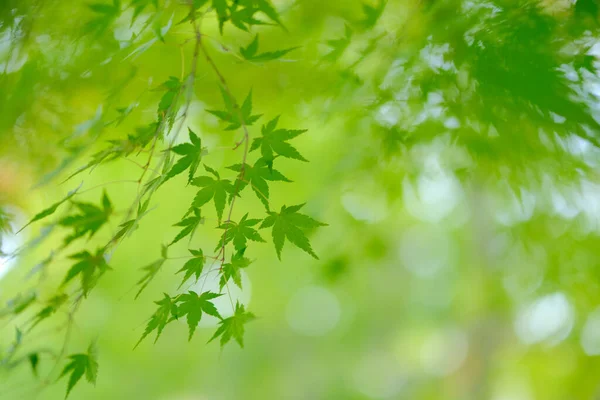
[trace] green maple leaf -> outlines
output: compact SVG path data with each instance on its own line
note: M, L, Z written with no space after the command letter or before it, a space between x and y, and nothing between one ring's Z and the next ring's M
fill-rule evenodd
M185 272L184 277L179 287L181 287L187 280L195 275L196 283L201 276L206 260L201 249L195 250L189 250L193 257L187 261L184 265L177 273Z
M213 169L205 165L204 164L205 169L212 174L215 178L208 176L201 176L194 179L191 184L202 188L196 195L191 206L199 208L213 199L215 206L219 221L221 220L225 206L227 194L233 194L234 188L230 181L226 179L221 179L218 173Z
M161 253L161 258L142 268L145 274L137 283L140 287L135 297L137 299L141 293L147 286L156 276L167 259L167 253L168 247L163 245Z
M25 225L16 233L18 233L34 222L38 221L44 218L53 214L58 208L58 207L72 198L82 186L83 181L77 188L69 192L64 198L45 209L37 214Z
M219 322L220 326L219 327L213 336L209 341L210 342L219 337L220 337L220 344L222 348L233 337L237 342L243 349L243 344L244 328L245 324L257 318L251 313L245 311L245 306L237 302L236 305L234 315L225 319L223 319Z
M318 257L313 250L307 237L304 232L307 229L315 228L321 226L326 226L328 225L317 221L306 215L297 212L305 205L303 204L287 207L283 205L279 213L273 212L269 212L269 216L263 220L260 228L272 227L272 236L278 258L281 259L281 252L286 239L318 260Z
M242 168L242 164L236 164L227 168L240 173L238 179L240 180L238 193L249 184L258 198L264 205L267 210L269 210L269 187L267 181L275 181L292 182L277 170L270 168L264 158L260 157L253 166L246 164L243 170L243 177L241 174Z
M225 122L230 123L224 130L234 130L239 128L243 125L250 126L259 119L263 115L252 115L252 91L251 89L238 111L237 107L238 107L234 99L222 88L220 87L226 110L205 110Z
M178 296L177 301L179 303L177 310L177 317L187 316L187 321L189 329L189 335L188 339L190 341L201 319L203 312L221 319L221 317L213 303L209 301L222 295L210 292L205 292L200 295L193 291L189 291L188 293Z
M254 39L246 48L242 47L240 49L240 53L246 60L256 62L263 62L270 61L278 59L282 57L288 53L298 48L299 47L295 47L269 52L265 52L257 54L258 48L258 33Z
M181 156L182 156L175 164L167 174L166 179L167 180L181 173L189 168L188 177L188 184L191 182L200 164L203 153L203 149L201 143L201 139L189 128L189 133L190 143L184 143L173 147L169 150Z
M189 235L191 240L198 226L203 223L203 219L199 208L193 208L192 210L193 216L188 217L177 223L173 225L175 226L184 227L177 235L170 244L171 245L179 241Z
M73 229L73 233L65 237L63 246L66 246L75 240L89 234L88 239L92 238L99 229L107 223L113 211L112 205L105 190L102 199L102 206L98 207L91 203L73 202L73 205L78 209L79 213L62 218L58 223L61 226Z
M279 119L279 115L262 127L261 131L262 137L254 138L250 150L251 152L260 148L262 156L266 164L271 167L276 154L283 157L294 159L302 161L307 161L288 141L307 131L305 130L296 130L276 129Z
M232 255L230 263L223 264L221 271L220 284L221 291L226 285L231 278L237 286L242 289L241 273L241 269L245 268L249 266L251 262L248 258L244 257L244 255L246 248L242 248Z
M57 294L51 298L46 302L46 306L39 311L33 318L33 322L29 330L33 329L39 323L53 315L68 299L68 295L64 294Z
M74 278L79 275L81 279L81 286L85 297L87 297L88 293L95 285L100 276L104 274L110 268L106 262L104 255L104 249L98 249L96 253L93 255L86 250L69 256L69 259L78 260L68 271L62 283L63 287L65 285Z
M94 346L90 345L86 354L74 354L69 356L70 361L64 368L59 378L59 379L70 373L69 382L68 380L67 390L65 398L67 398L73 388L79 381L84 374L87 381L95 385L98 371L98 364Z
M236 250L242 249L246 247L247 240L258 242L265 242L256 229L252 228L263 220L257 219L247 219L248 214L245 214L239 222L227 221L220 225L219 228L225 230L218 245L217 245L216 249L218 249L232 241Z
M170 296L165 293L163 299L155 302L159 307L151 317L147 324L144 332L134 348L138 346L146 336L148 336L152 331L156 330L157 334L154 342L155 344L167 324L177 318L177 305Z

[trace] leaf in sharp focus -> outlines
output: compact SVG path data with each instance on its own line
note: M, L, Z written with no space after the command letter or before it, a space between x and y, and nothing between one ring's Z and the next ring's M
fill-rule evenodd
M192 185L197 186L202 188L196 195L192 203L194 208L200 208L211 200L215 201L214 202L219 221L221 221L226 202L227 195L233 193L234 188L230 181L226 179L221 179L216 171L205 165L205 169L215 175L215 178L207 176L201 176L192 180Z
M188 184L191 182L200 164L202 156L202 148L201 139L189 128L189 134L190 142L181 144L173 147L171 151L182 157L175 164L168 173L166 177L167 180L181 173L189 168L188 177Z
M295 148L288 143L288 141L307 131L305 130L297 130L275 129L277 125L279 117L278 116L262 127L261 132L262 136L254 139L250 151L256 150L260 148L263 159L268 164L272 163L276 154L283 157L294 159L302 161L307 161Z
M154 343L157 341L166 325L177 318L177 306L171 297L165 293L163 299L155 302L159 307L151 317L147 324L144 332L134 348L138 346L146 336L156 329L157 333Z
M86 354L74 354L69 356L70 361L64 368L59 378L59 379L70 373L69 382L68 380L67 390L65 398L67 398L74 387L85 374L87 382L95 384L98 370L98 364L92 345Z
M281 259L281 252L286 239L318 260L318 257L313 250L308 239L305 234L305 230L328 225L313 219L306 215L298 213L304 204L289 207L283 206L280 213L270 212L268 217L261 223L261 228L272 227L272 236L276 251L279 259Z
M177 298L177 302L180 303L178 307L178 317L187 316L187 321L189 329L189 335L188 339L190 341L201 319L203 312L221 319L221 317L213 303L209 301L222 295L210 292L205 292L200 295L193 291L189 291L188 293L181 295Z
M238 224L232 221L228 221L218 227L225 230L218 245L217 244L216 250L232 241L236 250L238 251L246 247L247 240L258 242L265 242L265 241L254 227L262 221L259 219L247 219L248 214L245 214Z
M234 315L219 322L220 326L219 327L209 342L219 337L220 337L220 344L222 348L233 337L243 349L243 344L244 328L245 324L257 318L251 313L245 311L245 306L237 302Z
M246 248L242 248L232 255L230 263L224 264L221 270L220 286L221 290L226 286L227 282L231 279L242 290L241 269L245 268L249 266L251 262L248 258L244 257L244 255Z
M197 228L203 221L200 210L199 208L193 208L193 216L185 218L181 221L173 225L176 226L183 227L183 228L172 241L169 246L174 244L187 236L193 237L194 233Z
M187 280L194 275L197 282L202 273L206 260L201 249L195 250L189 250L193 257L187 261L181 269L177 273L185 272L184 277L179 287L181 287Z
M18 233L20 232L32 223L40 220L44 218L53 214L57 209L61 205L73 197L81 187L83 185L83 181L78 187L71 191L61 200L55 203L49 207L35 215L30 221L17 232Z
M267 162L261 157L255 162L254 167L246 164L244 168L242 180L238 192L244 189L249 184L259 200L260 200L268 211L270 210L269 201L269 187L267 181L272 181L293 182L278 171L269 167ZM242 179L242 164L236 164L227 168L239 173L238 179Z

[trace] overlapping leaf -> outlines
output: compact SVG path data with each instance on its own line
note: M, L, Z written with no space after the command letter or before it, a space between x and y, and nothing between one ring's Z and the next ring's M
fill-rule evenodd
M267 163L264 158L260 157L253 166L245 164L242 177L242 164L236 164L229 167L228 168L241 174L237 177L240 181L236 183L239 185L238 193L242 190L249 184L258 198L264 205L268 212L269 208L269 187L267 181L272 181L293 182L276 170L268 167Z
M221 291L227 284L230 279L242 290L241 269L245 268L249 266L251 262L248 258L244 257L244 255L246 248L242 248L232 255L230 263L224 263L221 270L220 285Z
M246 247L247 240L258 242L265 242L265 241L254 227L263 220L257 219L247 219L248 215L246 213L238 223L231 221L226 221L218 227L225 230L218 245L217 244L216 250L226 245L232 241L236 250L240 250Z

